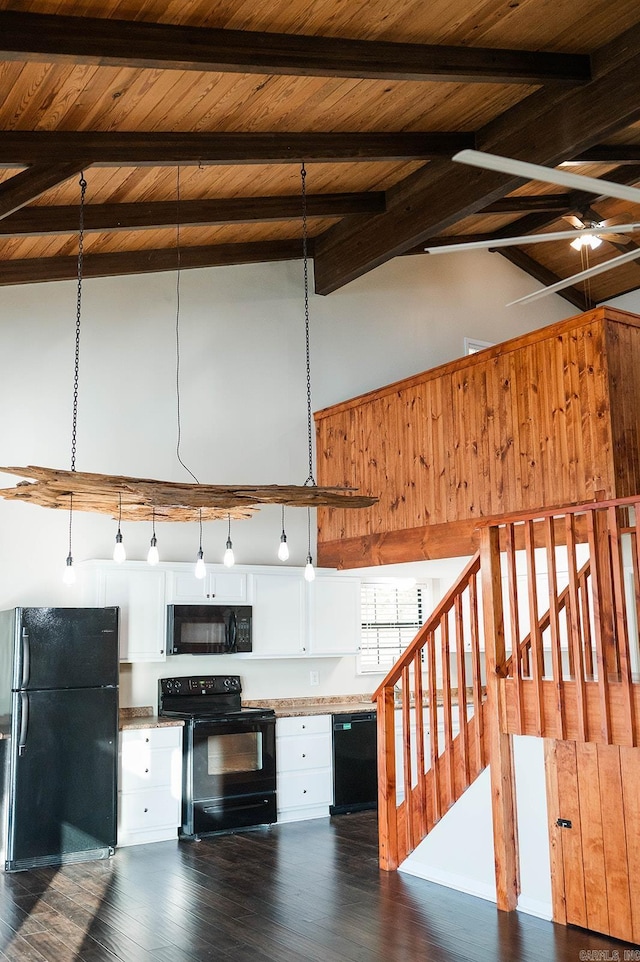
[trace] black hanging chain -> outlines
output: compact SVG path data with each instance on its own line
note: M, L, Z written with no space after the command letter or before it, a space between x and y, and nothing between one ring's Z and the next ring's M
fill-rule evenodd
M74 375L73 400L71 459L71 472L76 471L77 425L79 369L82 291L84 247L84 208L87 184L82 171L79 182L80 190L80 205L79 228L77 270L77 292L76 315Z
M307 410L308 456L308 463L309 473L304 485L316 486L316 482L313 473L313 448L311 380L310 357L309 312L308 246L307 202L306 187L306 169L303 161L301 168L302 220L303 260L304 282L305 343L306 347L306 376Z
M179 326L180 314L181 251L180 232L180 165L177 169L176 198L176 244L177 262L176 295L175 341L176 345L176 399L177 433L176 452L177 460L198 485L200 483L198 479L182 459L180 451L181 443L181 407L180 384L180 330Z

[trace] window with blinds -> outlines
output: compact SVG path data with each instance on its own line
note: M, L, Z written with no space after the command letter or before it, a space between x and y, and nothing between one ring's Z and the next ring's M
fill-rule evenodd
M413 639L424 620L423 613L423 586L401 587L383 583L363 583L361 587L361 616L362 624L360 662L360 671L365 672L387 672Z

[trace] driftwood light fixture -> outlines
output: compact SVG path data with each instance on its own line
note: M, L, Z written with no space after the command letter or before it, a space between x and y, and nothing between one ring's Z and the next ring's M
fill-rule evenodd
M167 482L158 480L54 469L36 466L0 467L0 472L30 479L9 488L0 488L0 497L50 508L69 510L69 495L73 495L74 510L108 514L117 519L120 512L123 521L162 521L185 522L218 520L223 518L248 519L262 504L277 504L294 507L320 507L359 508L372 506L378 498L357 495L351 488L283 485L246 485L228 486Z

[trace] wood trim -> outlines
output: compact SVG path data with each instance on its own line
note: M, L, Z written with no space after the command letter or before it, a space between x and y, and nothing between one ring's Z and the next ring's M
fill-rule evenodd
M410 560L425 560L473 555L477 550L479 545L476 519L432 525L426 525L379 534L322 542L319 537L317 549L318 564L323 567L332 567L343 569L395 563Z
M86 204L84 210L84 232L101 231L125 231L172 226L188 226L295 220L301 220L301 201L298 195L243 197L170 202L103 204ZM78 205L60 205L51 207L35 206L5 217L0 222L0 235L37 235L74 232L78 229ZM316 194L307 195L307 213L309 217L334 217L383 211L385 207L385 196L383 191ZM2 209L2 192L0 188L0 213Z
M398 132L394 133L374 132L207 132L143 131L32 131L4 130L0 139L0 165L20 165L69 163L69 158L90 157L96 166L154 166L274 163L384 161L427 160L434 157L448 157L456 151L475 144L474 134L455 132Z
M513 911L517 906L519 879L516 815L511 737L503 732L501 719L503 694L498 673L506 661L499 536L497 528L487 528L482 530L480 551L483 600L489 747L489 760L491 785L497 908L506 911Z
M10 61L46 61L54 63L78 63L139 68L317 76L371 78L427 81L541 84L581 84L591 79L590 58L584 55L520 50L506 50L461 46L443 46L195 27L184 25L3 11L0 15L0 58Z

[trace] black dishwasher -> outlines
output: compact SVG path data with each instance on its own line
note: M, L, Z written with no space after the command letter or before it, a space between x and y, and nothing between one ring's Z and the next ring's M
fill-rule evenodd
M331 815L360 811L377 808L377 724L375 711L338 714L332 715L333 769L334 803L330 808Z

